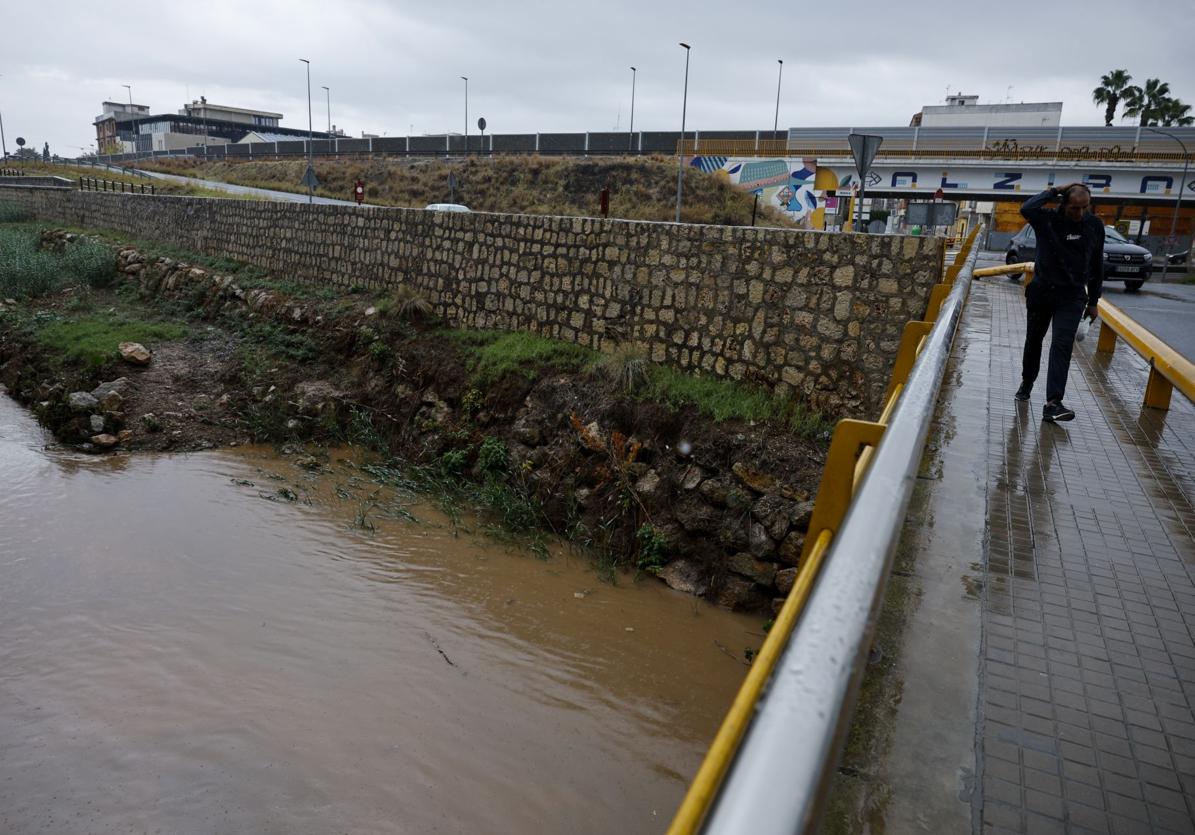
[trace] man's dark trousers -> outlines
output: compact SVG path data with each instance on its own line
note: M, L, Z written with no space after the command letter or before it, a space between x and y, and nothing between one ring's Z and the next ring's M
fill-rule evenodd
M1048 328L1053 327L1047 375L1046 396L1048 402L1061 402L1064 395L1075 335L1086 306L1086 298L1082 290L1051 285L1040 279L1032 281L1026 288L1027 328L1023 357L1022 379L1031 386L1039 374L1042 344Z

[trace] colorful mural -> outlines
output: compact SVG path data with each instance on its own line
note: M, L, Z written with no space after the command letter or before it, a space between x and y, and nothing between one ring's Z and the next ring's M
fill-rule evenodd
M796 159L775 158L769 159L746 159L721 156L696 156L689 161L692 166L724 178L738 188L760 196L761 202L786 213L803 228L822 228L825 208L834 208L834 198L825 198L822 193L824 189L849 188L849 183L840 184L837 175L829 169L818 170L816 160L812 158Z

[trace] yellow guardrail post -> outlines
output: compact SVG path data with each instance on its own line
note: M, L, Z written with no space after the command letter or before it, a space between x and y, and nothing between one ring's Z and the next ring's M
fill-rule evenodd
M835 532L844 517L854 491L856 465L864 447L877 445L885 428L885 424L848 419L840 421L835 428L802 552L802 562L806 559L822 531Z
M1118 337L1124 340L1149 363L1150 369L1143 403L1148 407L1164 410L1169 408L1173 389L1177 387L1190 401L1195 402L1195 364L1180 354L1154 334L1107 300L1101 299L1096 312L1102 321L1096 351L1108 353L1113 352Z
M906 323L898 349L890 381L884 397L887 412L893 403L896 390L905 383L918 355L925 336L929 333L933 325L933 321L910 321ZM885 415L881 415L880 422L886 423Z

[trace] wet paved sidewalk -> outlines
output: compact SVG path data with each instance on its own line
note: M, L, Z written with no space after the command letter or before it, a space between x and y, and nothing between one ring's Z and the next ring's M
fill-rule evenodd
M900 547L916 552L914 574L920 601L904 634L903 691L887 759L876 771L891 790L885 816L888 832L1077 833L1195 832L1195 407L1176 393L1168 413L1141 407L1148 365L1122 343L1112 356L1095 354L1096 332L1076 346L1065 402L1078 413L1069 424L1043 424L1045 366L1029 404L1015 402L1024 332L1024 304L1020 288L998 279L975 282L947 374L926 461Z
M1017 404L1011 396L1019 381L1025 312L1020 289L1002 282L976 283L973 292L990 300L990 362L987 442L989 539L985 554L977 750L982 825L990 832L1195 832L1195 413L1190 403L1176 395L1169 413L1142 408L1147 364L1122 343L1111 357L1094 353L1096 334L1076 346L1065 402L1078 413L1074 422L1057 426L1041 423L1045 365L1030 404Z

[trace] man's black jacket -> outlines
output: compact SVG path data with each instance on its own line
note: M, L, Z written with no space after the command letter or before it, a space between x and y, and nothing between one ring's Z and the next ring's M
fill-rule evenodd
M1088 305L1095 305L1101 295L1103 276L1103 251L1105 236L1103 223L1090 212L1077 222L1070 220L1061 208L1045 208L1046 203L1059 197L1054 189L1049 189L1025 201L1020 212L1035 231L1037 243L1034 279L1052 287L1073 291L1076 296L1086 293Z

